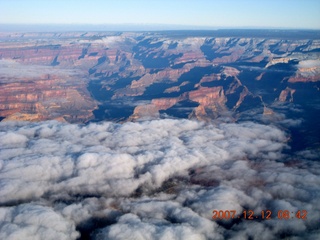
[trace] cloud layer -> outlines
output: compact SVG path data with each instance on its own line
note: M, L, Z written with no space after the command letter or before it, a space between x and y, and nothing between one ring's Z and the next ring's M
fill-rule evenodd
M19 236L41 239L75 239L85 235L95 239L246 239L275 239L289 237L296 239L311 239L320 235L320 200L320 172L319 153L308 151L296 157L285 155L281 152L288 148L286 144L287 136L279 128L249 122L238 124L231 123L207 124L186 120L176 120L167 119L133 123L118 124L107 122L80 126L55 122L30 123L0 122L0 226L1 238L15 239ZM271 220L244 220L240 214L245 210L253 210L256 214L268 209L273 212ZM212 210L236 210L238 219L218 221L212 219ZM292 219L284 220L277 220L277 210L288 210L295 213L299 210L307 210L307 220L298 219L291 213ZM302 156L312 156L307 160Z
M57 76L62 76L68 79L71 77L81 77L81 73L77 73L74 69L62 68L62 67L58 69L51 66L33 65L25 65L20 63L13 60L4 59L0 59L1 81L1 83L10 83L12 82L12 78L22 80L20 79L34 78L38 80L42 76L46 74L49 74Z

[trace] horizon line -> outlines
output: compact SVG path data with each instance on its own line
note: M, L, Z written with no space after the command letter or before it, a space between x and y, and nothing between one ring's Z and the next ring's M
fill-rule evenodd
M65 24L61 23L33 23L35 24L27 23L0 23L0 31L8 32L23 31L28 31L28 28L31 28L30 31L36 31L49 32L54 30L51 28L61 27L64 29L56 29L53 31L129 31L172 31L178 31L182 30L193 31L206 31L229 30L277 30L316 31L320 31L320 29L312 28L301 28L283 27L261 26L208 26L192 25L170 24L129 24L131 23L125 24L124 23L118 24L113 24L103 23L99 24L87 23L69 23ZM36 29L38 28L42 28L44 27L50 27L51 29ZM11 30L10 27L17 28Z

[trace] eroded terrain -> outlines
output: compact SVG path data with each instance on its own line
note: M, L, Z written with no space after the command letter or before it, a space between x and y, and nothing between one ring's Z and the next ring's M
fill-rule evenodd
M267 33L251 32L252 37L248 37L248 32L235 32L240 36L222 36L214 37L214 31L209 34L193 32L123 32L89 32L41 33L1 33L0 38L0 117L6 120L22 120L35 121L52 119L71 122L82 122L108 120L117 121L134 121L142 119L173 118L187 118L208 121L219 118L223 118L228 121L251 120L263 121L270 120L280 122L285 120L285 116L293 119L288 127L304 122L306 127L305 131L319 131L314 116L319 116L320 60L320 40L316 31L312 40L308 31L303 38L303 32L298 34L284 31Z

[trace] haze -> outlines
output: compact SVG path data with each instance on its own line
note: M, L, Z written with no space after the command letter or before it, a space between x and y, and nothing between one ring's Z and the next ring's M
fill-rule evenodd
M314 0L305 1L295 0L270 1L236 0L221 1L215 0L211 1L203 0L192 1L174 0L153 1L145 0L140 0L132 1L128 0L116 1L108 1L93 0L89 1L79 0L62 1L64 0L52 1L46 0L42 1L32 0L12 0L10 1L0 1L1 14L0 19L0 24L91 24L128 25L133 28L139 25L152 30L156 27L158 29L183 29L187 28L192 29L231 28L287 28L310 29L320 29L320 1Z

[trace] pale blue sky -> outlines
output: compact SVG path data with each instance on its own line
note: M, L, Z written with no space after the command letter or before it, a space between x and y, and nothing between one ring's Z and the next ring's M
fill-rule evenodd
M18 24L22 23L27 24L124 24L166 24L208 27L261 27L284 28L299 28L320 29L320 0L206 0L0 0L0 24Z

